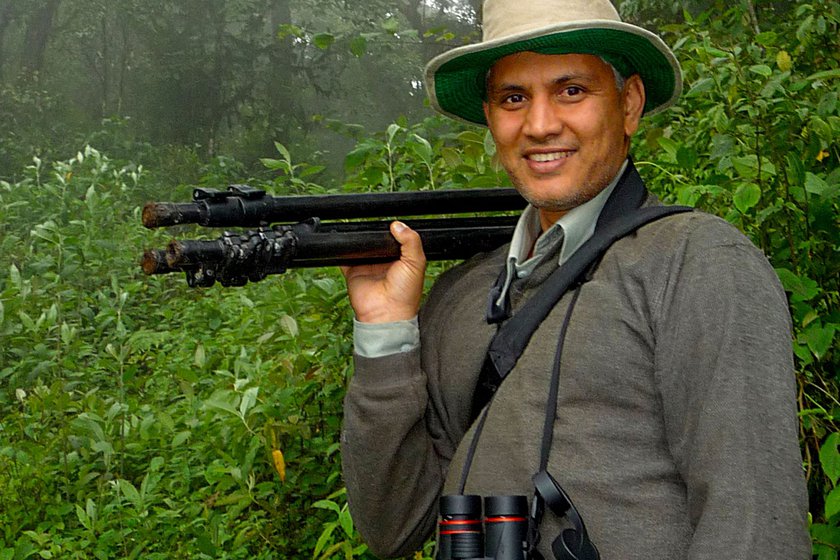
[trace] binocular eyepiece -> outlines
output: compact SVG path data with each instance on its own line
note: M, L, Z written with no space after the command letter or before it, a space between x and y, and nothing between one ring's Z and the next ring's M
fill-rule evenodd
M440 518L438 530L438 549L437 560L527 560L528 503L526 496L488 496L483 499L483 513L481 496L473 495L445 495L440 497Z

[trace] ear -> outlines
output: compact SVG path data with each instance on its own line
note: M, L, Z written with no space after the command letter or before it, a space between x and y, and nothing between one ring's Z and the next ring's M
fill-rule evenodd
M643 113L646 98L643 82L638 74L635 74L626 79L624 90L622 92L624 108L624 128L625 134L628 138L632 136L638 128L641 117Z
M482 104L485 117L485 121L488 125L489 126L490 121L489 114L490 108L489 110L489 105L485 100Z

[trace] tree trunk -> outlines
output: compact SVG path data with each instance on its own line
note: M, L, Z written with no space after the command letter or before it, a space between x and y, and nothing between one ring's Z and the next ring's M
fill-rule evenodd
M277 40L276 34L280 25L293 23L291 13L290 0L269 0L267 7L269 24L271 29L270 35L276 38L268 49L269 67L268 71L270 75L267 81L267 95L269 111L268 118L271 130L291 130L300 119L300 110L292 93L295 81L294 59L295 55L292 36Z
M100 121L108 112L108 103L110 92L110 51L109 47L110 39L108 33L107 16L107 12L102 15L100 23L101 31L101 88L100 111Z
M34 77L43 69L45 53L51 34L54 19L61 0L46 0L33 14L27 25L25 36L22 68L26 77Z
M4 74L4 64L5 60L4 45L5 32L14 17L14 4L11 0L6 2L0 3L0 81L2 81Z

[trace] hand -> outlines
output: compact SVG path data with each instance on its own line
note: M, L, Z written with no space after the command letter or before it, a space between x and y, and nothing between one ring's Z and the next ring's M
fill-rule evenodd
M380 323L411 319L417 314L421 301L426 265L426 260L420 236L401 222L393 222L390 227L391 233L401 246L401 255L400 260L388 263L342 267L342 271L346 279L350 301L358 321L368 323Z

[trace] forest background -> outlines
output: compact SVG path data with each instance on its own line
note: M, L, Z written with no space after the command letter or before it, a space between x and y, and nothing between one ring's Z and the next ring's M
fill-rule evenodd
M436 53L478 37L477 0L0 0L0 560L32 558L370 558L352 525L341 482L338 440L343 395L351 372L350 316L340 275L332 269L298 270L241 288L190 290L179 277L144 277L137 264L144 247L161 246L173 235L199 235L192 229L151 232L140 226L139 209L147 200L188 200L193 187L248 183L276 194L476 188L508 184L493 161L494 147L485 131L435 117L424 101L422 65ZM808 478L814 556L835 560L840 546L840 456L838 449L840 331L840 145L840 4L830 1L625 0L617 3L625 19L660 31L683 64L686 90L677 108L645 120L632 152L650 187L666 201L691 204L724 217L747 233L767 253L788 293L793 321L803 467ZM429 557L429 545L415 557Z

